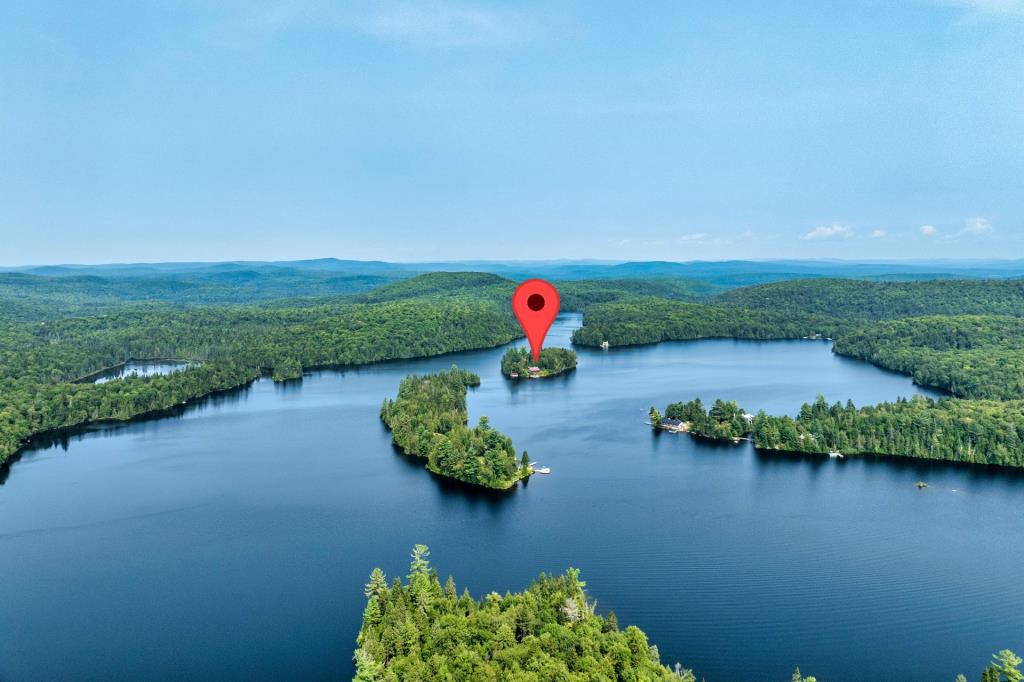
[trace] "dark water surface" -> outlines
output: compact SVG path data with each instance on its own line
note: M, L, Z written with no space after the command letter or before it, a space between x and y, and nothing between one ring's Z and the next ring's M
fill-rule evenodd
M682 661L712 682L787 679L794 664L824 680L951 680L960 670L975 678L993 650L1024 647L1024 477L1011 471L892 459L819 459L757 454L749 445L714 445L671 434L654 435L644 423L647 407L679 399L731 397L747 408L791 413L817 394L864 404L922 392L909 379L831 354L829 344L805 341L763 343L718 340L603 351L582 350L575 374L513 385L499 376L500 349L309 375L300 385L276 386L269 382L189 408L180 417L95 428L62 444L25 453L0 491L0 680L113 679L337 679L351 676L351 656L364 602L362 586L374 565L404 576L410 547L418 541L430 545L435 567L475 593L521 589L540 572L579 566L597 606L645 629L667 662ZM553 472L507 494L470 489L430 475L419 461L396 454L376 412L405 374L447 367L454 361L481 374L484 384L470 394L471 419L483 414ZM566 315L551 333L563 346L579 318Z
M131 376L145 376L168 375L188 368L192 363L174 360L133 360L124 364L99 373L89 379L94 383L102 383Z

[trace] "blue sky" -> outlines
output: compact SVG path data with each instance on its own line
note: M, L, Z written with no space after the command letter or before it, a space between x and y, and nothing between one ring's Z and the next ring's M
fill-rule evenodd
M553 3L134 0L0 2L0 264L335 257L396 260L550 258L662 259L1024 257L1024 0L892 0L779 2Z

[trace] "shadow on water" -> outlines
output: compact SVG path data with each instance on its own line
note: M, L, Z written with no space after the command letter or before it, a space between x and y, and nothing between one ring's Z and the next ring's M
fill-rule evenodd
M1004 482L1008 480L1019 482L1024 480L1024 469L999 465L924 459L905 456L873 454L848 455L833 459L826 454L791 452L753 448L757 465L764 468L779 467L805 467L817 472L825 466L848 467L878 466L897 474L909 474L918 479L927 481L929 477L965 476L974 481L997 480Z
M92 422L76 426L59 428L36 434L0 466L0 486L4 486L10 477L13 466L24 458L31 459L51 449L58 448L67 453L71 444L92 436L112 437L149 422L180 419L190 414L203 412L208 409L216 409L239 403L246 399L254 382L245 385L210 394L167 409L153 411L130 419L124 420Z
M303 378L310 375L305 373L302 377L293 378L282 381L277 381L273 382L275 392L281 394L296 394L301 391L303 384Z
M426 459L417 456L404 453L401 448L391 442L392 451L402 462L407 469L416 471L418 475L428 476L434 483L438 491L443 497L454 495L463 500L473 503L486 503L489 507L498 508L511 499L520 484L505 490L494 489L468 483L437 474L427 469L426 464ZM524 479L521 483L525 489L528 479Z
M513 379L502 376L502 380L505 384L509 393L514 396L526 391L550 389L557 387L560 389L566 389L572 385L575 381L577 370L573 369L554 376L535 379Z
M794 469L804 469L808 471L813 479L825 471L825 467L833 461L827 454L786 452L759 449L750 444L750 448L754 454L754 461L757 467L757 473L763 473L775 469L789 468ZM840 463L844 460L836 460Z

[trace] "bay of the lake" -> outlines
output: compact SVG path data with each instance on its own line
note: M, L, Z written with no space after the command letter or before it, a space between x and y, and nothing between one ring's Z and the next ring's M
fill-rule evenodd
M1024 649L1024 475L1011 470L892 458L794 457L653 432L645 423L648 408L695 397L736 399L747 409L792 414L817 395L866 404L925 392L905 377L834 355L825 341L756 342L711 340L601 351L581 348L578 370L553 379L512 383L499 375L502 348L307 375L301 383L279 385L263 379L247 389L196 403L177 416L97 427L25 451L0 489L0 680L344 679L350 677L367 576L378 565L391 577L405 575L413 543L429 544L434 567L476 595L522 589L538 574L578 566L599 609L645 630L667 664L680 661L711 682L788 679L794 666L827 682L874 680L942 681L963 672L973 679L998 648ZM469 394L471 421L482 415L553 472L504 493L474 489L436 477L393 448L377 411L405 375L449 367L453 362L480 374L484 382ZM548 345L565 345L580 317L566 314L555 323Z

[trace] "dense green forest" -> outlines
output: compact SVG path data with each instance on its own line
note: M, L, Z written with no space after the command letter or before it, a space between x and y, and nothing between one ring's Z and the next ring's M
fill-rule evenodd
M775 417L760 413L753 420L754 443L761 448L800 452L823 452L836 451L846 454L870 453L1024 467L1024 401L969 401L949 398L936 401L918 396L908 400L904 399L856 409L852 403L829 405L822 397L812 404L805 404L795 419L787 416Z
M511 440L490 426L487 417L481 417L477 426L469 429L466 401L467 387L480 385L479 376L454 366L448 371L422 376L412 374L401 381L397 398L385 400L379 415L391 431L394 442L407 454L427 458L427 469L434 473L478 485L500 489L510 488L519 479L530 474L528 453L524 452L521 462L517 458Z
M667 300L697 301L706 299L725 288L693 280L655 278L630 280L574 280L554 281L561 300L560 310L564 312L581 312L594 304L633 299L639 297L656 297ZM367 293L353 296L351 301L368 303L426 297L469 298L476 300L485 298L504 305L511 299L516 283L508 279L488 273L471 273L437 272L385 285Z
M530 376L529 367L534 366L539 367L540 371L538 375L542 377L555 375L575 368L577 364L577 357L575 352L569 349L554 347L542 349L536 366L530 351L525 348L511 348L506 351L501 360L501 371L506 377L514 375L519 378Z
M731 439L744 436L751 430L744 411L735 401L716 400L708 411L699 398L686 403L678 402L667 405L664 417L681 421L688 425L688 432L698 436L715 439Z
M1024 318L1001 316L934 316L881 322L837 338L835 352L871 362L883 367L911 375L918 384L941 388L959 397L1007 400L1024 398Z
M414 277L381 264L361 264L356 270L338 272L314 262L305 270L268 265L230 264L194 272L153 268L126 276L65 273L56 277L0 272L0 455L2 462L34 433L106 419L125 419L168 408L212 392L242 385L265 373L279 380L301 377L303 370L430 355L502 344L522 335L508 307L516 283L493 274L438 272ZM835 337L836 352L912 375L918 383L941 388L962 399L996 401L1024 399L1024 283L1020 280L875 282L827 279L804 279L719 292L722 288L697 281L654 277L640 280L575 280L559 282L564 310L584 310L586 324L573 335L574 343L596 346L607 340L612 346L714 337L754 339L796 338L818 334ZM1016 413L1014 403L938 403L926 412L962 437L968 426L952 416L970 413L972 419L999 431L993 442L1006 449L1015 446L1002 424ZM130 378L98 385L75 383L97 371L133 359L178 358L201 364L169 377ZM928 450L971 461L977 454L952 447ZM1015 461L997 452L983 460ZM872 448L891 447L874 437ZM368 293L362 289L385 282Z
M805 279L732 290L700 304L641 297L587 307L584 326L573 335L576 343L595 346L606 340L613 346L661 341L721 337L752 339L799 338L817 334L835 338L834 351L912 376L918 384L939 388L965 400L903 401L862 408L844 407L840 421L828 425L819 419L759 418L755 441L759 447L817 452L864 452L1024 466L1024 448L1018 426L1024 394L1024 307L1024 280L987 280L884 282L824 279ZM693 418L691 432L709 437L736 437L747 430L734 423ZM664 416L671 418L684 405L678 404Z
M799 338L818 333L830 337L840 337L858 330L871 322L916 316L941 315L1003 315L1024 316L1024 280L945 280L902 282L872 282L860 280L803 279L730 290L700 304L687 305L661 297L635 297L586 308L585 326L574 334L573 342L597 347L604 340L615 346L665 341L720 337L751 339Z
M584 325L573 334L573 343L590 346L598 346L605 341L614 346L721 337L761 340L799 338L819 333L831 336L837 327L835 320L824 316L780 314L770 310L751 310L646 297L591 306L586 309Z
M315 305L307 298L250 305L213 306L177 306L130 303L106 313L56 319L0 320L0 462L8 459L32 434L102 420L122 420L174 406L212 392L241 386L267 372L279 380L300 377L303 369L348 365L437 354L500 345L522 335L509 310L492 299L413 299L371 304L324 302ZM80 379L129 359L180 358L202 364L166 377L134 377L100 384L76 383Z
M847 279L802 279L731 290L715 298L715 303L746 309L771 311L791 315L818 315L848 320L870 321L931 315L964 315L973 314L1024 315L1024 280L941 280L906 282L875 282Z
M399 577L390 582L380 568L373 569L363 591L367 599L355 652L356 672L353 682L372 682L477 680L488 682L590 682L597 680L632 682L663 681L696 682L694 673L677 663L671 668L661 663L657 646L650 644L641 629L631 625L622 630L614 613L598 615L595 603L587 599L579 569L570 568L561 576L543 574L522 592L490 593L482 599L474 599L465 588L460 595L451 575L442 585L436 570L429 563L430 551L425 545L413 546L409 571L404 582ZM980 682L1022 682L1021 658L1008 649L999 651L981 673ZM817 682L796 668L790 678L791 682ZM967 682L967 676L957 675L955 682Z
M419 544L414 549L406 583L396 578L390 585L381 569L374 569L364 592L367 598L355 657L357 668L355 680L362 682L473 680L483 682L590 682L596 680L645 681L656 680L695 681L693 673L678 666L674 671L661 664L657 648L649 644L644 632L632 625L620 630L615 614L596 614L594 602L587 601L579 571L571 568L562 576L542 575L523 592L499 594L494 592L475 601L465 589L460 596L451 576L442 585L435 570L428 563L429 549Z
M877 454L1024 467L1024 401L994 401L945 398L937 401L920 396L858 408L851 402L829 405L821 396L813 403L803 405L796 417L768 415L761 410L749 424L736 403L717 400L707 412L699 399L684 403L673 403L666 408L664 417L687 422L690 432L700 436L724 440L750 435L756 447L763 449L810 453Z

